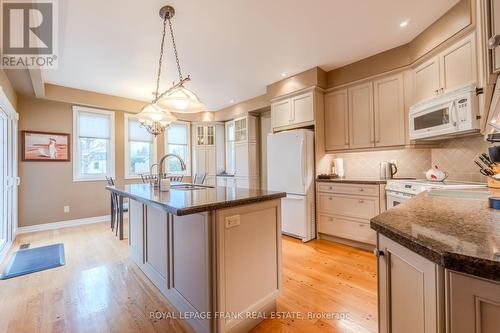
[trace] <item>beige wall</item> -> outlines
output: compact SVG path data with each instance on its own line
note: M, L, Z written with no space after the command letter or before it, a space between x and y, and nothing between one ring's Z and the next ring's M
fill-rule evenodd
M481 153L487 153L487 148L491 145L485 141L481 135L476 135L442 141L439 148L427 149L406 149L368 152L352 152L326 155L330 161L334 158L338 157L344 159L345 177L375 178L379 179L379 163L383 161L388 161L397 160L398 172L396 177L410 177L423 179L425 176L424 172L436 165L441 169L448 172L450 180L486 182L485 177L480 174L478 168L474 163L474 159Z
M17 96L4 70L0 68L0 87L2 88L6 95L12 105L13 105L15 109L17 105Z
M19 226L26 226L89 217L106 215L110 214L109 205L109 193L104 189L105 181L74 182L72 171L73 155L70 162L25 162L19 161L19 174L21 181L19 192ZM18 102L19 122L19 130L31 130L68 133L72 134L72 104L52 101L23 96L19 96ZM118 184L125 184L124 175L124 112L116 111L115 116L115 174ZM158 155L163 154L163 134L157 138ZM66 205L70 205L70 213L64 213L62 208ZM139 180L127 180L128 184Z
M410 42L401 46L383 52L342 67L332 70L327 73L327 86L330 88L394 70L410 65L420 58L444 44L451 38L459 35L465 31L473 29L475 23L474 8L470 0L462 0L440 18L416 37Z

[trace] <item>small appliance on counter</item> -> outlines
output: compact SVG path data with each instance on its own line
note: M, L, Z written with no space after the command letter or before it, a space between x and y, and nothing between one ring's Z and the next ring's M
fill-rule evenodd
M333 169L334 167L333 173L337 175L341 178L345 176L343 160L342 158L335 158L333 161Z
M395 164L390 162L385 161L380 163L380 179L386 180L387 179L393 179L398 170L396 165Z
M425 174L427 180L430 181L439 182L443 182L448 176L449 175L448 172L440 170L436 164L434 167L428 170Z

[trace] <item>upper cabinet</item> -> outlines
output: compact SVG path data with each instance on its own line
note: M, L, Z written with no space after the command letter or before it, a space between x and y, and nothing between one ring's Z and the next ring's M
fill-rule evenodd
M435 57L418 66L414 69L415 81L415 101L422 101L437 95L439 93L440 85L440 81L439 58Z
M375 145L376 147L387 146L392 146L403 145L405 142L405 122L404 101L403 74L390 76L379 80L374 81L373 85L374 89L374 121Z
M373 99L373 86L371 82L348 88L349 104L349 127L350 149L374 147L374 138Z
M348 109L348 94L347 89L342 89L325 95L325 139L325 147L326 151L348 149L349 147L349 124L348 120L349 116Z
M315 105L314 100L314 91L310 91L305 93L276 101L271 104L271 109L272 125L273 129L290 128L311 125L314 123L314 109Z
M402 74L396 74L372 81L352 86L346 89L336 90L325 95L325 111L324 115L325 129L325 151L335 151L351 149L362 149L378 147L400 146L405 144L404 80Z
M477 81L476 50L475 46L476 42L474 32L443 51L434 57L418 65L414 68L415 84L415 102L419 102L450 91L460 87Z
M195 145L198 146L214 145L215 143L215 125L213 124L197 124L194 126L195 136Z

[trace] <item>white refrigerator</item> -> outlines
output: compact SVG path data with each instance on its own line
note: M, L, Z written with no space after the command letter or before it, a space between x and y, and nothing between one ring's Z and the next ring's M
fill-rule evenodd
M315 224L314 176L314 132L306 129L299 129L267 135L267 176L268 190L286 192L287 196L282 199L281 215L282 225L282 233L301 239L305 242L315 238L316 231Z

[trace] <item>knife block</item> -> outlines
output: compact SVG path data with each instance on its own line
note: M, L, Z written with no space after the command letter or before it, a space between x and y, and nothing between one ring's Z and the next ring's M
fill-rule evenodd
M500 180L497 180L491 177L487 177L487 179L488 187L500 189ZM495 165L491 167L492 169L495 173L496 174L500 173L500 165Z

